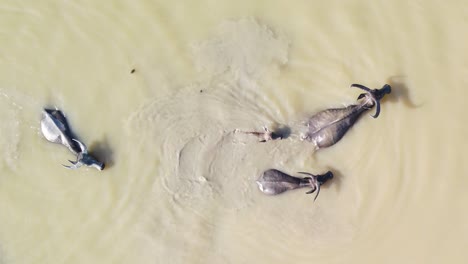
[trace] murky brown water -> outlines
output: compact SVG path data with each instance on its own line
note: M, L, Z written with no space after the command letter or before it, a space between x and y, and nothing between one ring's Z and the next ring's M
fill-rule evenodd
M468 70L468 12L463 1L388 2L350 1L286 1L274 4L267 1L199 1L195 3L162 1L115 2L109 1L1 1L0 9L0 263L399 263L465 263L468 255L465 249L468 242L468 193L464 189L468 182L466 156L468 128L464 102ZM360 91L348 88L351 83L360 83L375 88L389 82L394 90L382 103L382 113L377 120L365 115L336 146L318 151L298 137L301 121L317 111L354 102ZM60 166L74 157L65 148L46 142L39 130L40 111L45 106L57 106L65 112L74 131L108 166L102 173L91 169L67 170ZM267 168L276 168L292 174L298 171L317 173L332 170L337 177L323 188L316 202L301 189L273 197L260 194L254 180ZM260 144L254 137L233 133L234 129L260 130L263 125L272 127L279 123L291 127L292 133L288 139Z

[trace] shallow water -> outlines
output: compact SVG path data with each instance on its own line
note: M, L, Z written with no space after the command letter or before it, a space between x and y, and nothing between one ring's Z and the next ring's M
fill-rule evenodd
M1 1L0 6L0 132L0 263L323 263L464 263L468 256L465 247L468 242L467 177L468 167L464 153L468 145L464 101L468 69L468 13L462 1L438 2L301 1L272 3L265 1L199 1L195 3L148 1L112 3L108 1L53 2L43 1ZM360 83L376 89L389 82L393 90L382 102L382 113L376 120L365 114L340 142L331 148L315 151L311 143L299 141L301 122L319 110L353 103L360 91L348 88L351 83ZM74 158L66 148L47 142L40 133L40 112L46 107L56 106L65 112L73 130L107 166L102 172L92 169L66 170L61 165ZM275 197L262 195L254 182L262 171L274 168L293 174L298 171L321 173L331 169L336 177L324 186L316 202L302 190L291 191ZM233 131L261 130L264 125L271 128L284 124L291 128L291 136L284 140L258 143L256 138Z

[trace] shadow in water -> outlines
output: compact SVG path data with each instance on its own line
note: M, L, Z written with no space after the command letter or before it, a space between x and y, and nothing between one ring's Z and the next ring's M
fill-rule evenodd
M387 79L387 83L391 86L392 90L390 95L385 97L382 101L386 101L394 103L399 101L403 102L404 105L410 108L417 108L422 106L422 104L415 104L410 97L409 93L409 89L406 83L405 82L405 76L392 76Z
M106 169L111 168L114 164L114 154L106 137L104 137L104 139L100 141L96 142L91 145L88 152L98 160L104 163L105 163Z

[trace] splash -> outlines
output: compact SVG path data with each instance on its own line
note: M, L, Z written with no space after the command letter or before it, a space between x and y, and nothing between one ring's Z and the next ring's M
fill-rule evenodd
M289 41L253 19L223 22L212 37L192 45L195 65L199 71L210 75L209 81L202 81L178 90L175 94L153 100L144 105L129 118L128 131L138 142L134 144L144 149L148 146L162 146L160 151L146 149L145 152L152 152L161 159L161 166L158 174L163 191L169 193L175 203L189 205L192 209L207 203L223 202L225 208L237 209L247 206L251 203L251 192L256 190L254 181L260 168L267 167L271 160L260 153L281 153L279 146L271 144L259 145L255 136L251 138L234 133L235 129L259 129L263 126L275 123L276 104L265 95L261 97L256 89L263 78L283 64L287 63Z
M164 191L172 195L175 202L194 205L195 206L203 201L211 201L222 199L234 207L245 206L249 201L235 198L241 195L249 196L251 176L256 174L255 159L255 153L259 151L256 147L256 138L238 137L232 132L238 127L251 127L260 126L254 122L271 123L268 117L257 111L255 104L244 103L239 105L237 98L229 93L230 89L218 87L216 92L210 93L198 93L186 90L175 95L157 99L145 105L131 116L128 123L128 132L137 141L134 145L146 152L150 152L161 159L161 165L158 174L161 178ZM147 149L152 146L161 146L159 150ZM251 146L242 143L251 139ZM245 159L253 161L245 163ZM258 159L257 163L265 162Z

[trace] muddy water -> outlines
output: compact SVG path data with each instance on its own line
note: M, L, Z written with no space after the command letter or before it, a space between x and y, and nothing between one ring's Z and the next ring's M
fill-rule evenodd
M273 4L267 1L199 1L192 3L161 1L115 2L79 1L2 1L0 5L0 131L0 263L377 263L464 263L468 255L465 248L468 242L467 183L468 167L464 153L468 146L464 91L467 85L468 62L467 43L468 13L462 1L411 3L396 1L385 3L362 1L287 1ZM353 103L360 91L348 88L351 83L360 83L375 88L389 82L394 91L382 101L382 112L377 120L365 115L338 144L328 149L316 151L310 143L300 141L301 122L318 110ZM74 131L107 166L102 173L92 169L66 170L61 165L74 158L65 148L46 142L39 130L40 110L46 106L64 110ZM317 173L332 170L336 177L324 187L316 202L303 190L292 191L276 197L266 196L258 191L254 180L269 167L293 174L298 171ZM283 141L258 143L256 138L233 131L261 130L263 125L272 128L279 125L291 127L291 135Z

